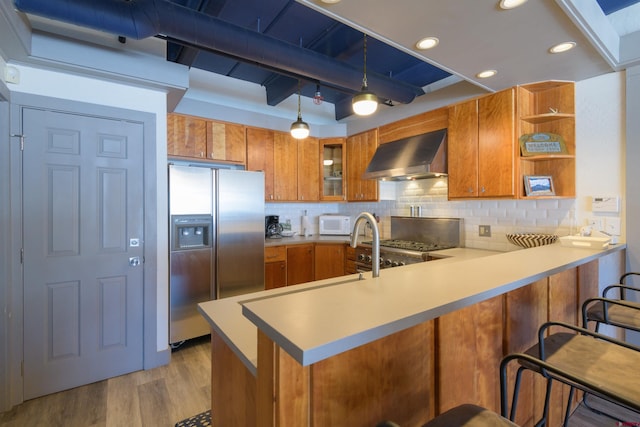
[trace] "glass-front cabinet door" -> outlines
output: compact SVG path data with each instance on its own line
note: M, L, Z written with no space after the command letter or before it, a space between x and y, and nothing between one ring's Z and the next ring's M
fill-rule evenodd
M345 138L330 138L320 140L320 161L322 162L321 169L321 200L345 200L344 172Z

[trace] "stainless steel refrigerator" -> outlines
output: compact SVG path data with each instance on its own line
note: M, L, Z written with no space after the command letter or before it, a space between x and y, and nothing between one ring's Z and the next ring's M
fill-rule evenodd
M264 173L208 167L200 164L169 164L170 261L169 267L170 337L170 345L210 333L209 326L197 310L197 304L204 301L264 290Z

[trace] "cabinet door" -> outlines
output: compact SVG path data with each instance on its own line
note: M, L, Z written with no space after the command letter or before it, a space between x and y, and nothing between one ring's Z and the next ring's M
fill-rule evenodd
M280 261L276 262L271 262L265 263L265 290L283 287L287 285L287 278L286 261Z
M199 158L206 158L206 120L193 117L176 114L169 114L167 117L167 154L170 156L177 156Z
M211 121L207 121L207 157L210 159L226 161L244 164L246 163L246 151L245 126L237 124Z
M271 130L255 128L247 128L246 132L247 166L247 170L254 171L263 171L265 175L265 201L274 201L274 132Z
M319 201L320 158L319 143L318 138L309 137L297 142L297 163L298 165L297 178L298 176L297 185L298 201Z
M364 180L361 178L374 154L377 147L377 130L371 130L348 138L346 144L347 180L347 197L348 201L378 201L378 180Z
M282 132L275 132L274 137L274 195L276 201L297 201L298 196L297 191L298 169L298 159L297 148L298 140L294 139L290 134Z
M345 138L329 138L320 140L319 145L320 189L320 200L326 200L341 201L345 200L345 189L343 173L345 166Z
M345 274L345 244L315 244L315 280L318 280L342 276Z
M478 100L473 100L452 106L449 110L448 141L448 186L449 198L478 197Z
M479 168L478 175L479 197L515 197L515 165L516 149L515 126L515 89L508 89L497 93L483 97L478 100L478 160Z
M287 246L287 286L314 281L314 249L313 244L301 244L303 245Z

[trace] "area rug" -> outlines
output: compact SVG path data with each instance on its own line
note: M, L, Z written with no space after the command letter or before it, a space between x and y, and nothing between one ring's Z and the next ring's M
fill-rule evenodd
M211 414L210 410L209 410L178 422L175 425L175 427L211 427Z

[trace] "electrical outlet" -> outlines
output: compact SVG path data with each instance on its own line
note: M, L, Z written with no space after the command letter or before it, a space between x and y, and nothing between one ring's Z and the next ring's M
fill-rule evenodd
M604 231L608 234L617 236L621 235L621 222L620 218L611 217L607 217L606 219L605 217L605 224Z
M479 228L479 236L482 237L491 237L491 226L489 225L480 225Z
M603 219L598 217L592 217L587 219L587 225L598 231L604 231L604 226Z

